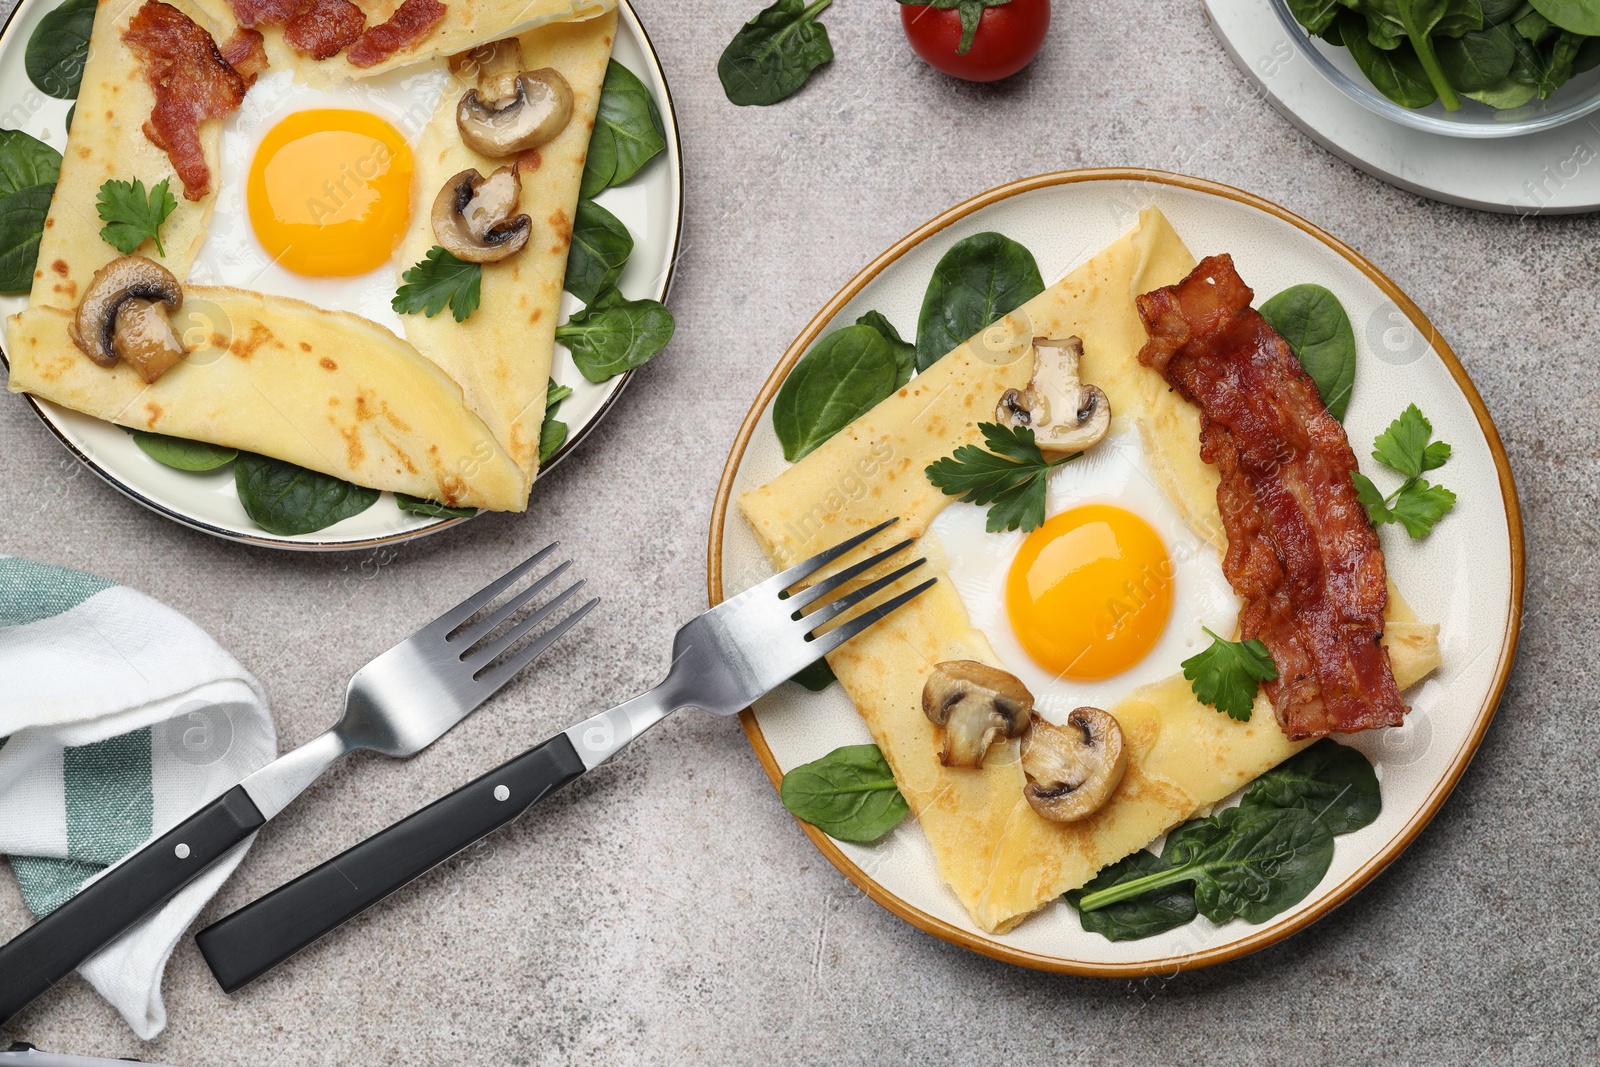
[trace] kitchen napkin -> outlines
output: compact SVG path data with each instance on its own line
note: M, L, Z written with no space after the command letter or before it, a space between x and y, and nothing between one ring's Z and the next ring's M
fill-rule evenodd
M0 556L0 789L0 853L8 857L29 910L41 917L62 904L105 867L166 830L276 756L276 737L259 683L208 635L179 613L135 591L81 571ZM167 1021L159 987L165 965L179 938L242 858L251 843L247 840L153 913L78 969L143 1040L155 1037Z

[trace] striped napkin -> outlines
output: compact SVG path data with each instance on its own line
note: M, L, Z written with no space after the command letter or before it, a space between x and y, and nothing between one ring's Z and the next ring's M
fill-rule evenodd
M162 832L275 757L277 738L257 680L190 620L142 594L81 571L0 556L0 798L0 853L8 857L27 906L38 917L63 904L102 869ZM141 1039L153 1038L167 1022L160 992L161 975L178 939L241 859L250 842L245 842L154 913L84 964L79 971L121 1014Z

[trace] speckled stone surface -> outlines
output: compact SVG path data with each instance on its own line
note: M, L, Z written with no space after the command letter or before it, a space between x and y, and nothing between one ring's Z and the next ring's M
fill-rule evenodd
M1512 218L1443 206L1384 186L1315 146L1257 98L1211 36L1196 0L1060 2L1045 51L1029 71L995 88L955 83L923 66L905 46L892 0L841 0L824 15L838 56L799 96L771 109L738 109L725 102L713 70L724 41L760 5L638 0L676 95L686 166L685 246L671 298L678 338L635 382L581 452L543 481L528 515L483 518L447 535L377 554L306 556L243 548L187 531L122 498L69 456L20 399L0 396L0 551L96 571L167 601L219 637L266 685L285 747L308 739L334 716L348 674L434 612L551 538L562 538L604 602L565 663L550 662L409 764L359 757L336 769L272 824L202 919L217 918L576 718L649 685L664 667L671 630L706 605L704 550L715 486L738 424L773 362L817 307L874 255L932 214L1005 180L1054 169L1130 165L1186 172L1239 186L1283 204L1356 247L1406 289L1453 345L1501 427L1518 481L1527 525L1528 605L1518 666L1482 750L1444 811L1401 859L1341 910L1289 941L1232 964L1168 978L1110 982L1047 976L994 962L921 934L863 897L814 850L783 810L736 723L687 715L669 722L609 767L405 890L230 1000L217 990L191 940L180 943L164 983L171 1023L159 1040L141 1045L83 981L73 977L24 1012L5 1033L56 1050L190 1065L692 1063L1571 1063L1593 1061L1599 1034L1595 841L1600 519L1595 218ZM13 882L0 877L0 935L20 930L26 918Z

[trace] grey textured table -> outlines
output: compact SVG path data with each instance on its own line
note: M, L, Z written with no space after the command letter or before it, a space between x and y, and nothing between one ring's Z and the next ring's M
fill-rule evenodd
M1600 530L1596 525L1600 438L1594 218L1511 218L1442 206L1382 185L1314 146L1253 94L1209 33L1194 1L1059 3L1046 50L1030 70L998 88L957 84L923 66L905 46L892 0L841 0L824 16L838 56L798 97L771 109L737 109L725 102L713 71L722 44L759 5L638 0L676 94L688 176L684 252L671 302L679 324L675 344L640 374L585 449L543 481L527 516L496 516L394 551L317 557L248 549L189 532L124 499L71 459L20 399L0 397L0 551L101 572L187 612L257 673L270 695L284 747L305 740L329 721L350 672L433 612L547 540L562 537L604 601L564 664L552 661L409 764L358 757L329 775L270 827L201 920L220 916L569 722L655 681L673 628L705 606L704 544L715 486L738 423L773 362L814 310L874 254L937 211L1010 178L1056 169L1130 164L1193 173L1268 196L1354 245L1407 290L1451 342L1496 416L1519 481L1529 542L1528 607L1519 662L1493 728L1456 793L1410 851L1344 908L1292 940L1227 966L1133 983L1053 977L995 963L917 932L863 897L814 850L783 810L736 723L689 716L669 722L605 770L433 873L230 1000L217 990L190 938L179 944L165 981L170 1027L146 1046L75 976L26 1011L7 1034L51 1049L185 1064L869 1063L952 1060L975 1063L1592 1062L1597 1045L1595 828ZM20 929L26 916L10 877L0 880L0 934Z

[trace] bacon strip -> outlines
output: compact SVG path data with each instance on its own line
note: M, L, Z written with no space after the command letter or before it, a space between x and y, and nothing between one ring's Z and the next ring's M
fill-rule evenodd
M361 37L366 21L365 13L349 0L309 0L285 26L285 39L295 50L316 60L328 59Z
M244 78L247 87L253 84L260 72L268 67L269 63L264 46L263 35L256 30L240 28L218 48L222 58Z
M262 25L283 25L310 5L311 0L229 0L229 5L241 27L252 28Z
M1378 540L1350 478L1357 464L1342 425L1328 413L1313 383L1287 344L1250 305L1253 296L1226 255L1207 257L1183 282L1136 297L1149 338L1138 357L1202 412L1201 456L1219 469L1218 507L1230 542L1222 567L1235 591L1246 601L1239 618L1243 637L1260 639L1272 653L1280 678L1265 685L1284 733L1295 740L1401 724L1405 711L1381 639L1387 594L1385 562Z
M150 118L143 127L147 139L166 152L184 185L184 198L198 202L210 190L210 173L199 136L199 126L207 120L222 118L236 109L244 98L248 82L223 57L211 35L178 9L158 0L147 0L130 22L122 37L140 60L155 98Z
M353 66L364 68L376 65L402 49L413 47L431 32L444 17L447 7L438 0L405 0L386 22L369 28L351 48L346 57Z

